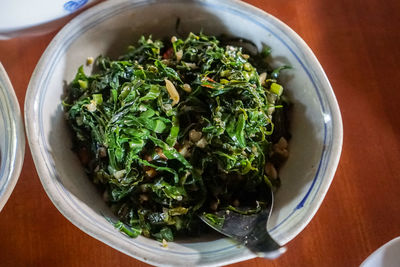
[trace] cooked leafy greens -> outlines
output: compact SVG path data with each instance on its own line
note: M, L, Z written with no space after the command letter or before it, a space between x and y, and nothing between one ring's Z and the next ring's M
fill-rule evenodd
M264 49L261 53L249 56L241 47L229 45L229 41L211 36L190 33L186 39L172 37L170 41L153 40L142 36L135 47L131 47L117 61L101 56L97 58L97 71L88 77L80 66L75 78L68 87L67 95L63 103L67 119L74 136L74 146L91 179L104 191L104 197L120 220L113 225L132 238L140 234L160 240L172 241L175 234L197 232L200 224L196 214L208 213L208 217L214 218L212 212L222 209L237 211L236 207L243 204L251 208L245 214L259 212L266 188L280 186L277 172L280 162L287 157L287 141L288 137L286 111L288 105L283 94L283 86L278 83L279 72L288 66L283 66L274 70L266 62L270 49ZM216 219L216 223L224 222Z

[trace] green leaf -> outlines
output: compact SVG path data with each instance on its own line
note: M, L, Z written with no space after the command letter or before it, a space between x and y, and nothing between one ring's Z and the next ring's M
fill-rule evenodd
M182 83L183 83L177 72L173 69L169 67L168 67L160 61L158 60L157 59L154 63L154 64L159 70L162 73L167 77L172 80L176 80Z
M261 56L265 58L269 56L271 54L272 50L270 47L266 46L264 46L261 52Z
M166 140L166 143L171 147L173 147L175 144L176 143L180 128L179 125L179 121L177 117L175 115L172 119L172 126L170 130L170 133Z
M177 208L172 208L168 210L168 214L171 216L175 216L182 215L186 214L188 212L188 208L182 207L175 207Z
M150 89L148 93L144 96L139 99L139 101L147 101L157 99L159 97L161 89L161 87L156 85L150 85Z
M117 229L121 232L132 238L135 238L141 234L142 230L138 227L130 227L122 222L120 221L119 221L115 223L109 218L106 217L107 220Z
M238 142L241 147L245 147L246 146L246 142L244 134L245 124L245 118L244 114L240 114L239 116L237 125L235 130L235 134Z
M78 82L80 87L81 88L85 90L88 88L88 81L86 80L80 80L79 78Z
M160 179L152 186L153 192L157 193L160 196L164 195L165 196L171 199L181 201L184 195L185 196L186 194L185 190L183 187L179 186L174 186L169 184L165 181L162 179Z
M291 69L291 66L284 65L284 66L279 67L273 70L270 76L271 76L272 79L278 79L279 77L280 71L284 70L285 69Z
M174 240L172 230L168 227L164 227L157 233L153 234L153 237L155 237L157 241L163 242L163 239L169 242L172 242Z
M214 214L210 213L204 213L203 215L207 220L210 224L214 225L218 228L222 228L224 224L225 219L224 216L218 216Z
M97 105L99 105L103 104L103 99L102 94L93 94L93 99Z
M163 152L168 159L175 159L182 163L187 169L191 169L192 167L190 163L178 152L177 153L176 149L170 146L161 140L156 138L152 136L149 136L150 140L157 146L161 147L163 150Z

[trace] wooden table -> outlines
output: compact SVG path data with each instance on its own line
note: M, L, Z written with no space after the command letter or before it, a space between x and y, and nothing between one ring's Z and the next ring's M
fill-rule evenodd
M323 66L332 84L342 112L344 127L344 146L339 166L331 187L319 211L305 230L289 243L287 253L275 261L256 259L234 265L237 266L357 266L372 252L380 246L400 234L400 44L400 0L340 0L332 1L310 0L249 0L248 2L278 17L298 33L310 46ZM0 215L0 266L144 266L145 264L121 253L87 235L74 226L60 214L48 198L41 185L27 146L24 166L16 188ZM0 59L7 71L13 84L22 109L26 90L31 74L42 53L55 34L55 32L42 36L0 41Z

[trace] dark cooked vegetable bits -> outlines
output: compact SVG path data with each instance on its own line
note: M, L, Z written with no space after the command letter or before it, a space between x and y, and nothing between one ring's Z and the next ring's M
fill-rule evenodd
M278 80L279 72L287 66L272 70L263 59L269 54L248 55L242 48L223 43L215 37L191 33L186 39L172 38L167 42L141 37L136 47L129 47L128 52L115 61L101 55L96 61L99 70L88 77L80 66L75 78L68 87L67 96L63 102L67 120L73 132L74 147L93 182L104 192L104 197L120 220L115 226L129 236L134 237L140 234L160 240L172 241L176 233L195 233L199 224L196 214L206 212L213 218L212 212L223 209L249 214L259 212L264 204L263 196L267 186L276 187L279 183L278 171L280 163L287 157L287 141L288 135L286 113L288 104L284 101L284 90ZM272 118L279 108L279 119Z

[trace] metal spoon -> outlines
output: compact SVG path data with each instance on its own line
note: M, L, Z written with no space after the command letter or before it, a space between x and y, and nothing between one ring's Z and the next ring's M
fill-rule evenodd
M244 245L258 255L256 256L272 259L277 258L286 251L286 248L279 245L269 234L267 230L267 223L270 216L273 205L273 193L271 189L267 192L270 200L266 208L257 214L249 215L243 215L239 213L228 210L222 210L215 213L216 216L225 218L222 225L218 225L206 217L204 214L199 216L202 221L217 231L227 236Z

